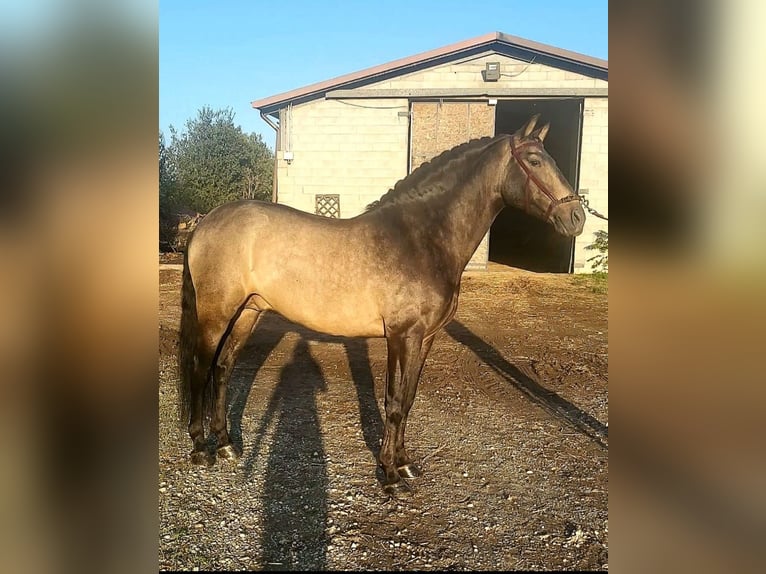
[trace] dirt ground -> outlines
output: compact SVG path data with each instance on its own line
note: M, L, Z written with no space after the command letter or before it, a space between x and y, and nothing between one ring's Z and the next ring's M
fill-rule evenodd
M414 496L403 500L388 499L382 492L375 460L382 435L385 340L329 338L296 326L273 314L264 318L241 355L231 381L229 418L233 441L242 448L242 458L234 463L219 461L210 468L194 468L187 459L191 440L177 422L175 353L180 312L180 269L176 266L160 266L160 438L159 451L160 569L331 570L585 570L608 569L608 350L606 282L575 276L538 274L493 266L489 272L464 275L457 317L437 337L425 367L407 429L407 448L425 474L413 482Z

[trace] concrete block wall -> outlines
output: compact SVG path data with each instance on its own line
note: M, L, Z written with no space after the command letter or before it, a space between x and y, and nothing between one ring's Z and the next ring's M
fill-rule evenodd
M278 150L278 202L314 213L316 194L340 194L340 217L351 217L362 212L367 204L377 199L407 174L410 118L398 114L409 110L408 99L317 100L282 110L280 116L281 144ZM608 88L608 82L537 64L518 61L503 55L485 54L368 85L361 89L450 88L487 88L481 74L487 61L500 62L502 77L494 85L498 87L541 88ZM584 111L580 187L587 190L591 206L608 215L608 98L586 98ZM595 254L583 248L593 241L596 229L607 229L607 222L588 215L585 231L575 242L575 272L590 272L590 265L586 260ZM486 238L477 251L474 262L486 261L488 242ZM285 150L291 152L293 159L289 162L284 159Z
M581 191L587 190L586 198L593 209L608 217L608 98L586 98L584 104L580 172L579 187ZM598 253L584 249L595 240L595 232L602 229L608 231L608 222L586 212L586 222L582 235L575 239L574 273L588 273L593 271L591 262L586 261Z
M409 118L400 116L397 112L408 111L409 104L406 99L355 102L353 106L336 100L318 100L283 110L280 116L281 144L278 153L278 202L313 213L316 194L340 194L340 216L345 218L360 214L368 204L377 199L408 173L407 143L409 135ZM286 150L294 156L290 162L284 159Z
M475 251L466 267L466 270L486 270L488 266L489 248L489 239L490 233L488 231Z
M598 79L590 78L571 72L534 63L524 62L500 54L485 54L404 75L372 85L366 88L413 89L438 88L485 88L490 87L519 88L608 88L608 82ZM497 82L484 82L482 75L487 62L499 62L501 77Z

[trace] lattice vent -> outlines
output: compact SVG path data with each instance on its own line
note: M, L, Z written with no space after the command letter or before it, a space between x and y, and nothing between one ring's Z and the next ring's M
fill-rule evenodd
M340 218L340 196L336 194L319 194L315 196L315 213L322 216L333 218Z

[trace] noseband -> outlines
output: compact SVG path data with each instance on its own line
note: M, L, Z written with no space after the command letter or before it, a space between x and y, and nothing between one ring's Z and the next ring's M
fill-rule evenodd
M542 143L539 139L531 139L522 143L516 148L513 137L511 137L510 142L512 155L521 169L524 171L527 177L524 187L525 203L525 210L528 214L531 194L530 180L535 183L539 190L551 200L551 202L545 214L544 220L548 220L553 209L558 205L572 201L579 201L580 197L576 194L570 195L558 200L530 170L525 164L520 156L519 151L525 147L535 146Z

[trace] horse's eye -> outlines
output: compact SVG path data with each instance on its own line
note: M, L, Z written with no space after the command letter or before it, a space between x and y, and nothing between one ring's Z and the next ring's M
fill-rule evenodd
M530 160L529 160L531 165L534 167L538 167L542 164L541 163L539 160L535 159L532 159Z

